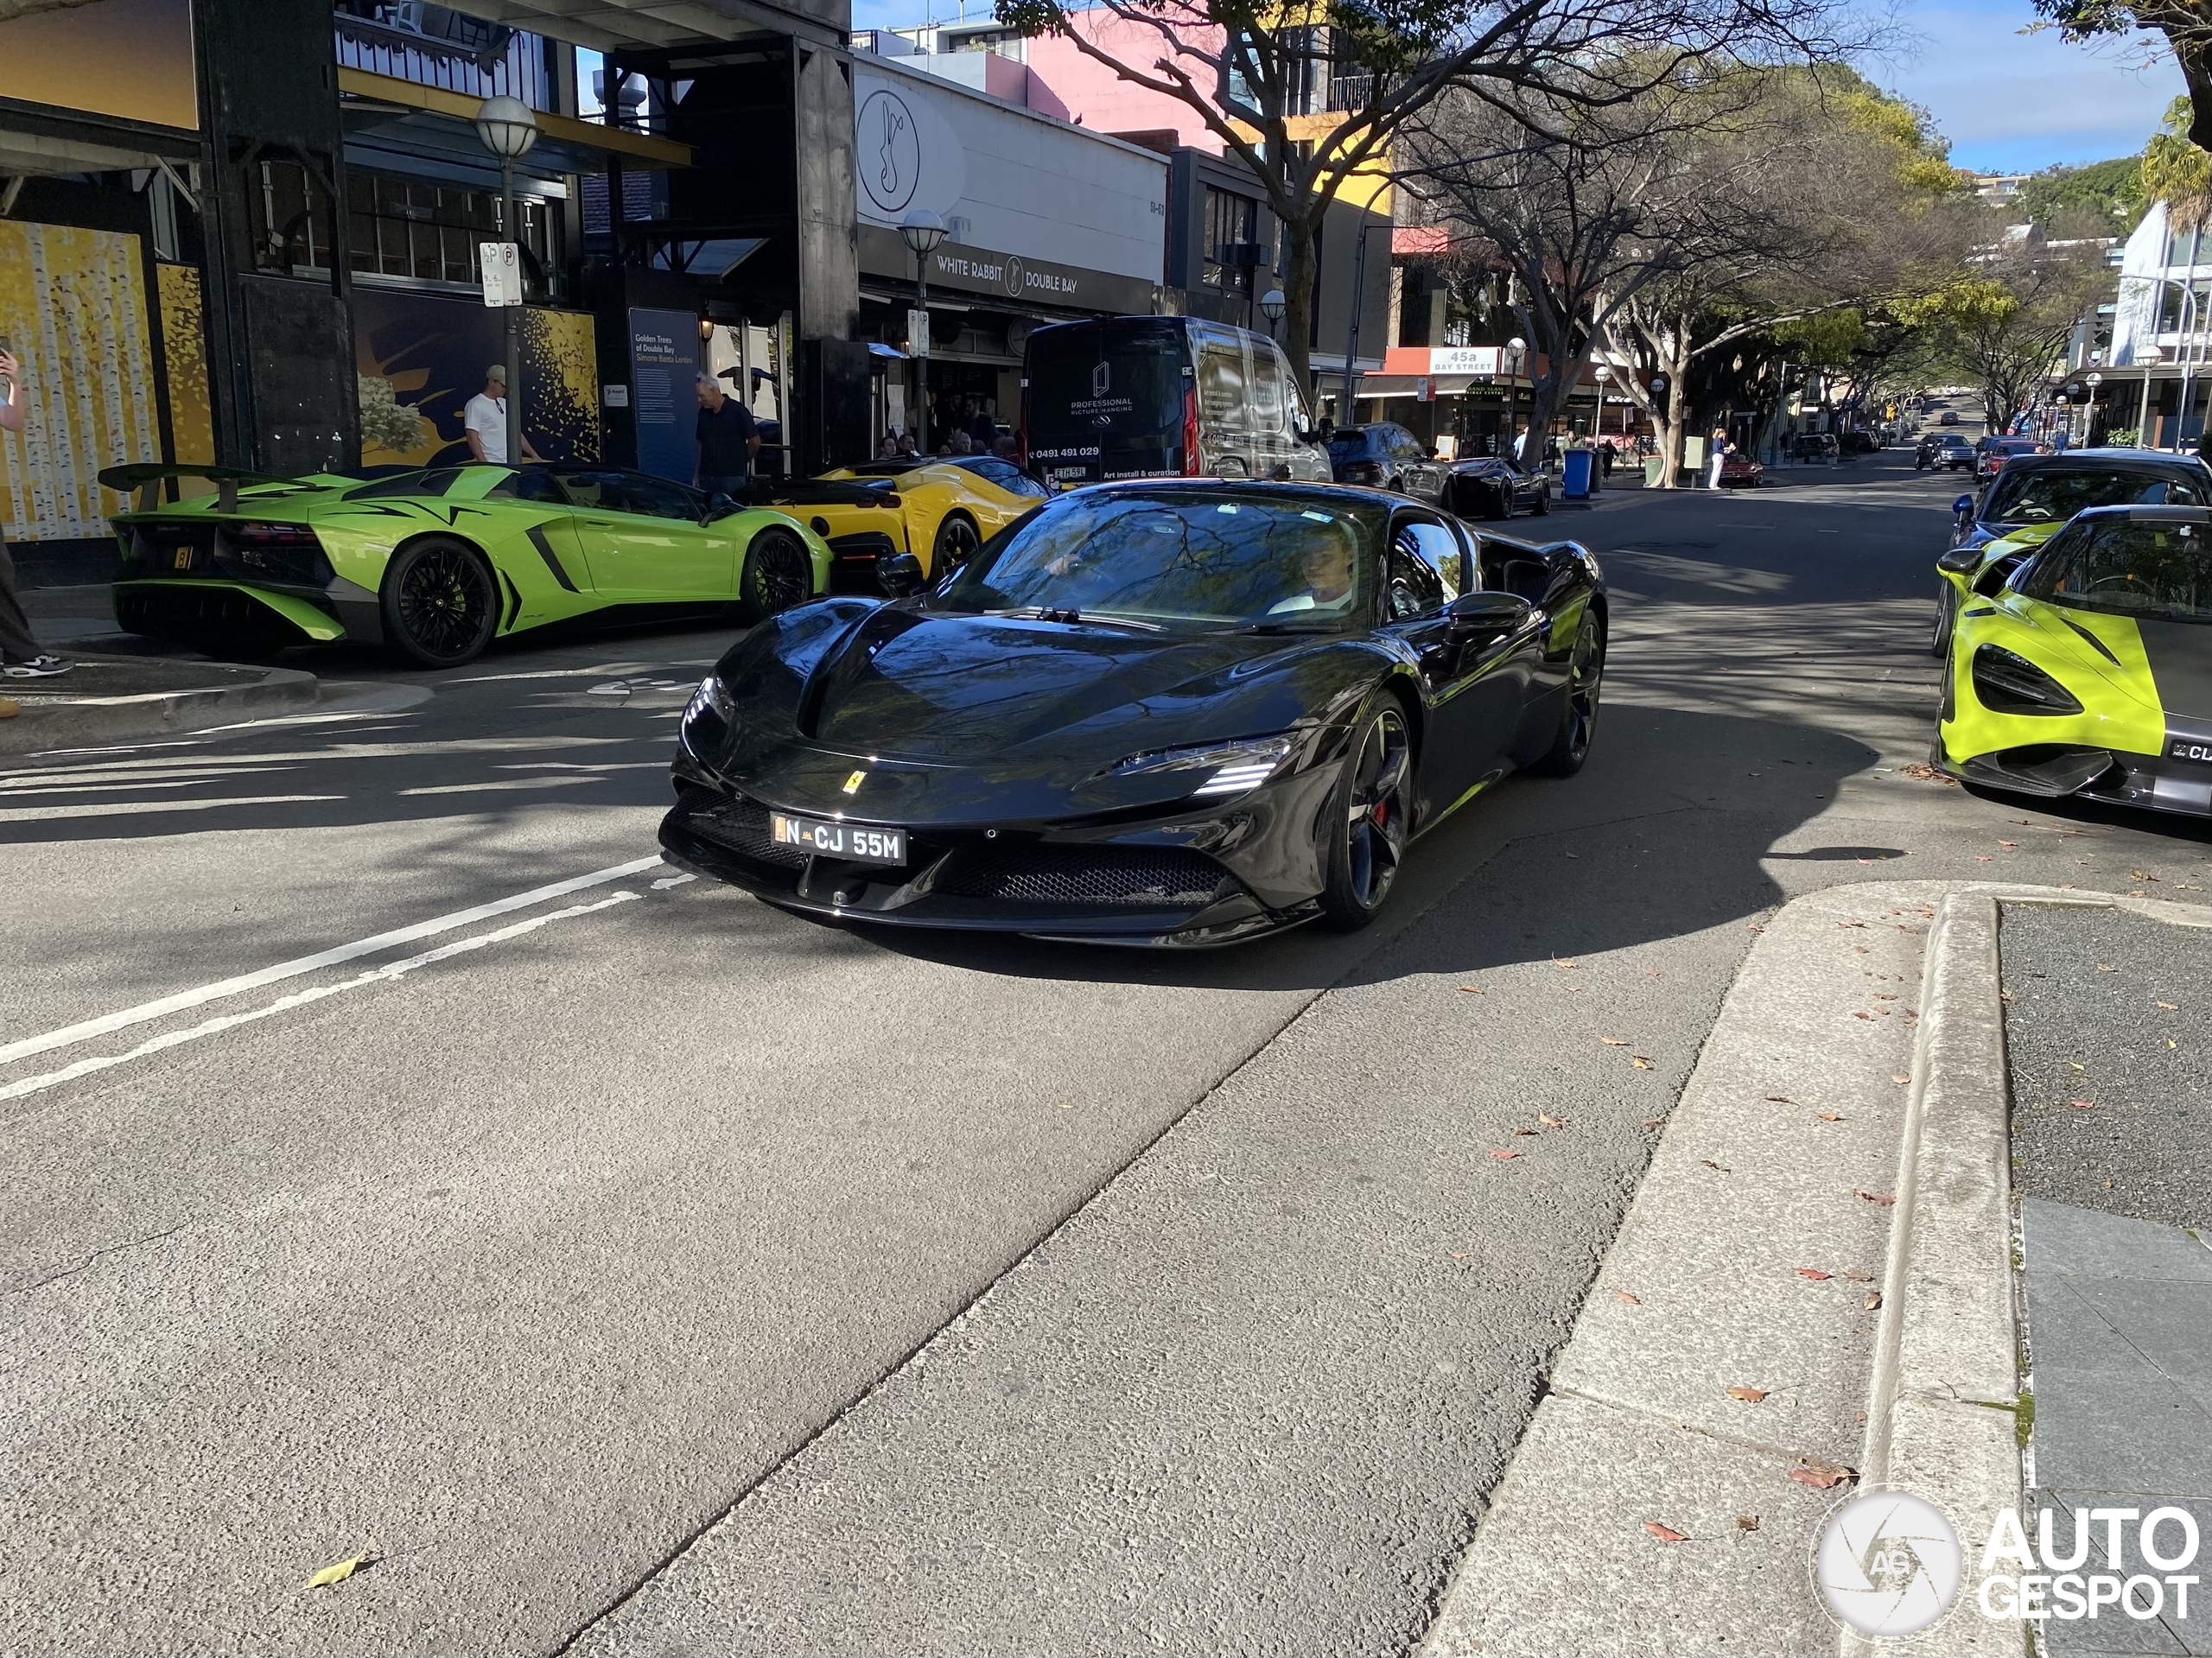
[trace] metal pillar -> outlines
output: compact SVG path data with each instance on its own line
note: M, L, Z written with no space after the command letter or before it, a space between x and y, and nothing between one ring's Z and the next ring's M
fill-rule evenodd
M504 305L507 445L506 465L518 467L523 464L521 355L519 333L519 304ZM505 238L516 246L516 279L519 284L524 277L512 157L501 157L502 226Z

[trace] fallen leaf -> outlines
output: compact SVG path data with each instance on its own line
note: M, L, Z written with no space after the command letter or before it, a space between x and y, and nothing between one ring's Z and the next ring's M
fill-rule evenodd
M1662 1542L1675 1543L1688 1540L1688 1535L1658 1521L1646 1521L1643 1528L1647 1533Z
M1992 861L1993 858L1986 854L1974 854L1974 861Z
M1643 1126L1659 1126L1663 1122L1663 1119L1658 1118L1648 1118L1643 1120Z
M1788 1477L1793 1481L1816 1490L1827 1490L1846 1481L1857 1479L1857 1471L1844 1467L1831 1467L1806 1462L1792 1467Z
M1611 1293L1619 1300L1626 1305L1641 1305L1640 1298L1624 1290L1615 1288Z
M1910 1077L1908 1073L1893 1073L1892 1079L1893 1083L1901 1085L1910 1084Z
M1573 961L1563 960L1554 956L1553 959L1555 965L1563 970L1579 970L1579 963Z
M1853 1016L1858 1019L1871 1021L1873 1016L1865 1011L1859 1011L1854 1013Z
M1512 1133L1516 1136L1525 1137L1537 1135L1540 1131L1536 1129L1525 1128L1517 1128Z
M1999 839L1997 842L2000 847L2008 850L2016 848L2017 842L2007 840Z
M1892 1206L1896 1200L1893 1194L1880 1194L1853 1187L1854 1196L1881 1207Z
M1732 1171L1712 1159L1701 1158L1700 1162L1704 1166L1725 1172Z
M1462 994L1484 994L1484 988L1475 985L1464 985L1458 988Z
M2145 870L2132 869L2130 873L2131 879L2148 882L2158 882L2162 879Z
M1756 1515L1738 1515L1735 1522L1738 1529L1745 1532L1757 1532L1759 1528L1759 1516Z
M1520 1154L1516 1150L1491 1148L1489 1154L1494 1158L1502 1160L1510 1160L1517 1158Z
M1639 1055L1631 1055L1631 1061L1633 1067L1642 1070L1649 1070L1654 1068L1654 1062L1647 1057Z
M1828 1112L1821 1112L1817 1114L1818 1120L1827 1122L1838 1122L1845 1120L1841 1114Z
M2093 1101L2077 1099L2066 1102L2069 1106L2075 1109L2088 1110L2095 1109L2095 1104Z
M2096 970L2106 972L2116 971L2116 967L2110 963L2097 963Z
M1763 933L1764 930L1764 926L1757 923L1749 923L1746 929L1756 933Z
M1847 1280L1860 1282L1871 1282L1873 1275L1856 1269L1844 1269L1841 1275Z
M1600 1040L1605 1045L1618 1046L1626 1046L1630 1045L1626 1039L1606 1037L1600 1037Z
M1831 1278L1833 1274L1822 1270L1800 1267L1793 1269L1797 1275L1812 1280L1826 1280Z
M1452 1252L1451 1258L1456 1261L1462 1261L1471 1259L1473 1252Z
M308 1587L314 1588L334 1586L346 1580L358 1572L376 1563L379 1557L372 1553L363 1553L327 1566L315 1572L308 1581Z
M1764 1097L1770 1102L1793 1103L1789 1096L1769 1096Z
M1725 1390L1728 1395L1742 1401L1755 1404L1762 1402L1767 1396L1767 1390L1748 1386L1732 1386Z
M1864 1305L1866 1310L1871 1311L1878 1309L1882 1305L1883 1298L1880 1291L1872 1291L1866 1293Z
M2171 1011L2177 1011L2179 1005L2161 1000L2156 1000L2154 1005L2162 1009Z
M1839 921L1838 925L1842 928L1865 928L1867 924L1862 921L1850 920L1848 921Z
M1562 1128L1567 1125L1569 1120L1554 1116L1543 1113L1539 1113L1539 1120L1543 1125L1552 1128Z

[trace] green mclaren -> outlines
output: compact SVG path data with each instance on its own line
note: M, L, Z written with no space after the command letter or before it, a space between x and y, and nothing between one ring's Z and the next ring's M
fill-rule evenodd
M380 645L423 667L447 668L471 661L495 638L564 623L609 624L731 612L750 622L826 592L832 555L819 535L787 514L706 494L649 474L601 466L556 465L441 467L364 480L331 473L283 480L227 468L131 465L101 473L104 486L139 494L139 509L114 517L124 566L113 590L117 622L126 632L184 642L213 654L260 658L292 646L345 641ZM164 505L156 502L162 481L180 475L207 479L214 492Z
M2130 505L2089 509L2057 528L1947 553L1937 565L1955 599L1934 763L1961 781L2044 798L2074 797L2203 816L2212 816L2212 511L2201 506Z

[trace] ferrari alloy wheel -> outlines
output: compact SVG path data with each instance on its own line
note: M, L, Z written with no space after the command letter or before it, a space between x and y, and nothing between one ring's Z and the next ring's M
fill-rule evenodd
M1545 775L1565 778L1580 771L1587 758L1599 712L1605 652L1604 631L1595 616L1585 616L1571 659L1560 724L1552 747L1531 768Z
M469 662L484 650L495 633L499 617L499 589L491 568L474 549L457 540L434 537L410 543L392 558L382 585L381 605L385 640L398 654L423 667L447 668Z
M1364 927L1380 912L1395 880L1409 835L1408 797L1412 751L1403 712L1394 698L1382 692L1363 708L1337 789L1332 792L1326 821L1325 877L1321 899L1325 922L1334 930L1348 931Z
M976 525L963 515L951 514L943 521L935 539L928 578L932 584L964 565L981 547L982 539Z
M741 607L745 620L753 623L804 602L814 596L812 562L804 545L789 530L771 525L756 534L747 550L745 569L741 586Z
M1548 484L1540 487L1533 511L1535 514L1539 516L1547 515L1550 509L1550 502Z

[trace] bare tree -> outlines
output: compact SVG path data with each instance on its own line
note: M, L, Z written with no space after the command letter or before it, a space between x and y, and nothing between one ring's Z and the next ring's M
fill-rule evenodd
M1392 145L1407 124L1454 86L1500 103L1541 92L1597 107L1632 99L1700 62L1724 60L1835 60L1865 44L1847 0L997 0L996 16L1028 34L1055 34L1125 81L1184 103L1259 180L1284 234L1285 346L1307 384L1319 229L1328 209L1354 175L1387 172Z
M2087 308L2107 289L2108 276L2101 257L2089 248L2044 246L2023 237L1995 242L1975 256L1967 275L1908 305L1907 314L1927 330L1938 359L1972 380L1980 390L1988 430L1999 431L2059 365L2069 340Z

